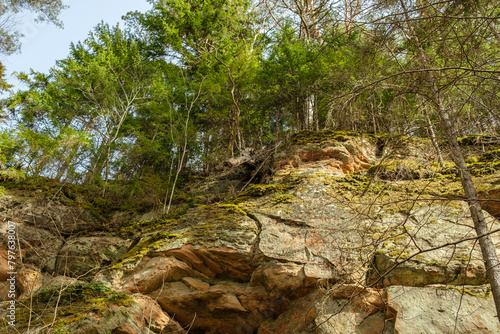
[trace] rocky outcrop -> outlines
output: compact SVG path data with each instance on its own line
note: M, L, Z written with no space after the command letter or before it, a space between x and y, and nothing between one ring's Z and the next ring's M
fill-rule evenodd
M51 233L58 236L75 234L81 231L86 231L96 229L96 224L95 220L89 212L83 208L79 207L73 207L62 204L54 200L46 199L41 196L25 197L21 197L13 195L9 195L0 197L0 216L13 221L26 224Z
M500 324L497 318L492 298L489 294L488 288L483 286L462 286L458 287L448 286L410 287L392 286L387 288L389 309L395 318L395 333L416 333L425 328L428 333L500 333Z
M99 269L114 262L126 253L132 242L133 241L107 235L97 235L91 236L76 237L67 239L64 245L60 248L56 259L55 270L57 274L83 278L95 275Z
M4 307L0 312L0 319L1 327L5 333L10 333L15 330L28 333L47 332L50 328L68 333L115 333L130 334L155 332L160 333L185 333L181 326L174 320L164 313L154 299L141 295L128 295L115 292L99 283L77 283L73 282L50 286L28 299L22 299L18 302L15 314L17 319L15 329L9 324L6 316L9 311Z
M107 308L87 312L88 322L58 314L58 324L65 330L99 330L104 333L146 333L148 327L152 332L230 333L417 333L420 328L428 328L430 333L495 333L500 331L491 299L483 290L488 288L483 264L466 203L462 201L460 184L451 166L442 167L432 161L432 146L426 142L408 139L392 143L387 138L326 131L321 133L302 133L294 137L290 145L282 148L272 159L275 170L266 184L251 184L228 201L212 203L213 194L177 218L136 221L121 226L115 234L89 231L74 235L56 234L50 229L22 221L18 228L21 241L34 247L23 247L23 261L34 271L30 274L47 280L47 274L69 275L74 279L92 281L92 291L106 300ZM491 198L495 193L498 175L494 169L487 173L476 173L475 180ZM21 297L44 295L48 282L39 278L30 290L18 288ZM219 182L211 178L206 187L191 188L189 196L202 197ZM488 222L493 230L500 228L493 208L489 208ZM494 233L492 238L500 250L500 238ZM246 169L245 178L253 178L250 169ZM90 309L95 300L83 300ZM48 245L40 240L53 240ZM242 187L247 183L235 180Z

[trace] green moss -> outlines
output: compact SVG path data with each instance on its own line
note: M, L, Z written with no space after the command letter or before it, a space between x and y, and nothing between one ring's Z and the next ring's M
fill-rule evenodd
M220 208L226 209L226 212L230 212L240 214L246 216L247 214L245 210L239 205L235 204L221 204L217 206Z
M474 162L476 163L468 164L468 167L471 174L475 176L479 176L493 174L498 170L500 169L500 162Z
M22 300L17 303L18 307L16 311L17 325L17 330L24 330L28 325L27 319L31 318L31 328L41 327L45 326L50 328L57 305L57 321L51 331L53 333L69 333L68 326L85 320L89 314L98 312L104 315L110 315L109 310L111 305L115 305L125 310L134 302L132 298L125 294L117 292L97 282L79 282L68 285L56 285L42 289L30 299ZM0 324L6 320L0 319Z
M21 171L12 168L8 169L0 169L0 182L12 182L17 183L25 179L25 174Z
M151 250L150 246L152 242L149 237L144 239L146 240L141 241L131 249L116 262L109 267L109 270L118 269L129 263L133 263L141 259Z
M288 203L293 203L295 198L295 196L291 194L279 194L275 196L273 196L273 201L275 204Z
M454 259L463 263L464 264L466 264L470 262L471 260L469 255L468 254L464 254L462 255L456 255L454 258Z
M41 304L45 305L49 304L55 306L56 302L59 305L69 305L76 302L80 302L90 300L97 300L98 297L103 301L105 300L110 301L121 302L125 300L129 301L130 300L129 296L121 293L118 293L102 284L101 282L80 282L61 287L59 284L48 288L42 289L36 294L34 295L32 300L34 304Z
M425 166L412 160L395 160L393 161L385 162L379 165L373 166L369 169L369 173L385 180L411 180L432 178L439 176L439 172L447 172L447 170L435 165Z
M473 134L465 137L457 138L458 141L461 146L483 145L499 145L498 136L493 135L489 134Z
M338 142L344 142L352 138L361 136L361 134L357 132L351 131L339 131L329 130L315 131L303 130L293 135L291 140L292 144L297 144L301 145L306 144L315 144L320 143L337 141Z
M495 149L497 150L491 150L485 153L481 156L480 161L488 161L493 162L491 161L496 161L500 160L500 149Z
M395 250L393 251L388 253L389 256L399 259L406 259L411 255L408 252L400 250Z
M163 219L154 221L136 222L126 224L122 229L122 233L130 233L134 231L141 234L142 238L140 242L131 249L118 261L109 267L110 270L120 269L124 266L136 266L144 256L160 249L169 249L174 242L177 248L179 244L203 244L209 241L222 240L230 242L237 242L231 236L248 230L254 233L258 233L254 229L253 225L248 223L247 213L242 205L228 203L226 204L198 205L178 219ZM240 224L243 220L247 221L245 225Z
M179 236L179 234L171 233L161 231L163 232L157 232L152 235L151 235L149 240L150 242L154 242L160 240L170 239L175 238Z
M87 212L98 222L104 222L113 215L116 211L141 212L145 212L153 208L153 202L157 203L152 193L140 187L147 187L147 184L138 184L114 181L89 184L87 185L79 185L57 181L46 177L30 177L20 180L16 180L0 181L1 185L13 195L28 197L35 197L40 199L53 201L71 207L83 208ZM102 224L100 228L107 231L110 227L109 224Z
M439 287L439 289L444 290L454 290L458 291L462 294L465 295L465 294L476 297L481 298L488 298L491 294L491 288L487 287L486 291L482 291L482 289L478 289L478 291L474 291L456 286L448 286L444 287Z
M278 192L284 192L288 190L293 188L295 186L280 184L265 184L267 185L259 184L252 184L244 191L238 195L237 199L242 200L249 197L259 197L267 195Z
M160 219L156 220L133 221L127 222L122 225L119 231L120 234L125 235L144 234L152 231L157 230L168 228L174 228L176 225L176 219Z

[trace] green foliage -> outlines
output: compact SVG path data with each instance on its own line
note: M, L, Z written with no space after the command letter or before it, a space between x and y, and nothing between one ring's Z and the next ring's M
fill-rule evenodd
M238 196L239 199L243 199L247 197L259 197L275 193L281 193L294 187L286 185L279 184L252 184L245 190L240 194Z
M100 320L105 319L114 319L122 313L126 313L134 301L131 297L125 294L116 292L100 283L96 282L78 282L76 283L50 286L40 290L32 297L19 302L16 311L17 319L31 319L31 322L25 321L19 321L16 328L20 330L25 330L29 325L39 327L45 326L50 332L59 333L73 333L75 329L89 322L95 321L94 315L98 314ZM4 317L2 325L7 326L6 322ZM57 322L53 322L56 316Z
M11 128L0 134L0 163L5 167L23 171L27 176L44 176L71 183L92 184L111 197L93 203L98 207L109 207L113 197L122 198L117 184L141 199L138 205L119 200L121 209L142 211L167 205L173 187L178 198L182 197L177 188L191 172L206 175L218 171L226 159L236 157L247 148L269 148L290 138L290 133L303 129L324 131L302 131L292 136L292 143L341 141L359 133L373 133L367 140L376 139L382 155L384 143L390 138L380 134L404 134L409 137L427 137L433 130L435 143L443 147L443 134L436 126L435 106L428 103L432 98L415 56L417 51L415 43L405 37L406 25L395 26L390 15L377 18L384 24L357 26L347 21L340 25L335 9L314 4L305 17L294 4L282 11L254 5L246 0L152 0L152 9L145 13L130 13L126 16L127 28L112 27L104 23L97 25L85 40L71 44L69 55L56 63L49 73L21 73L17 76L29 88L11 95L5 102L5 108L12 116ZM480 79L464 69L463 54L471 54L473 61L493 72L493 57L499 47L487 27L479 26L475 35L472 20L451 19L460 29L448 43L443 43L441 33L428 34L441 27L450 27L449 22L441 17L417 22L414 27L432 66L443 69L436 80L444 92L446 108L453 110L462 146L483 146L483 150L496 148L498 120L496 82L490 78ZM438 7L460 17L466 14L493 13L491 6L458 8L443 3ZM427 177L411 166L393 166L384 172L387 177ZM47 18L54 21L61 6L59 0L44 3ZM479 173L490 173L496 166L476 163L472 168ZM37 2L8 2L12 6L36 6ZM372 14L375 19L384 11L376 6ZM178 207L181 213L191 206L188 201ZM391 4L384 4L385 11L396 10ZM471 137L471 132L490 133ZM408 2L408 7L417 8L417 3ZM415 15L429 15L416 9ZM269 10L275 18L269 19Z
M110 302L129 299L128 295L116 292L103 284L102 282L78 282L70 285L64 286L57 285L47 288L42 289L33 296L33 303L36 305L42 305L54 307L57 305L71 305L98 298L107 298Z
M17 19L16 14L22 11L30 11L39 15L36 21L49 21L62 28L62 24L57 18L61 10L65 8L61 0L5 0L0 3L0 19L2 23L0 25L0 54L9 55L18 51L21 45L20 40L23 35L17 28ZM4 77L4 66L0 62L0 91L9 89L11 86L6 83ZM0 121L2 115L0 110Z
M61 10L65 7L61 0L4 0L0 7L0 17L2 21L2 25L0 27L0 53L6 54L10 54L18 51L20 44L19 40L22 36L20 32L15 29L15 14L21 11L27 10L38 14L38 21L50 21L61 27L62 23L57 18Z

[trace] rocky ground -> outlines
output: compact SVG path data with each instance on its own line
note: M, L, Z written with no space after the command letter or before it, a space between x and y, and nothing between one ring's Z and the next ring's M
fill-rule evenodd
M156 213L113 212L104 220L75 196L62 192L48 196L43 189L10 187L0 199L0 236L3 240L0 250L0 295L8 306L9 270L7 261L8 221L16 222L18 257L16 283L16 329L25 333L113 333L473 333L500 333L500 323L497 318L467 205L463 200L460 183L452 164L438 165L431 144L421 140L326 131L318 133L299 133L275 154L232 161L225 172L184 189L184 198L197 199L185 213L162 218ZM500 174L497 170L497 147L485 147L478 151L468 148L469 161L492 231L500 227L495 217L500 211L494 200L500 198ZM6 308L1 310L0 333L12 333ZM500 242L498 234L491 234L496 245Z

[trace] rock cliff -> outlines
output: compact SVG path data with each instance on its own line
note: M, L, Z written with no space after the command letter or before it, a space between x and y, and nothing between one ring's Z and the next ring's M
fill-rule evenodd
M229 170L185 187L183 196L194 204L176 216L151 218L155 214L141 215L115 213L108 222L64 194L47 196L35 189L8 189L6 195L0 198L1 236L0 261L0 295L5 300L10 287L7 249L8 221L15 222L18 254L16 284L16 325L19 332L44 333L51 329L57 333L339 333L499 333L500 329L467 205L463 200L459 179L451 162L442 166L435 162L432 146L423 140L327 131L297 133L286 146L254 161L249 158L231 164ZM492 231L500 227L495 217L500 213L495 201L500 195L495 146L477 152L470 149L470 163ZM1 333L11 333L6 307L1 315ZM500 249L498 233L491 235Z

